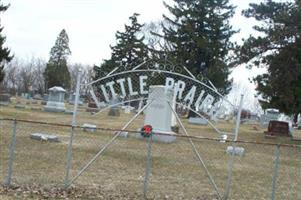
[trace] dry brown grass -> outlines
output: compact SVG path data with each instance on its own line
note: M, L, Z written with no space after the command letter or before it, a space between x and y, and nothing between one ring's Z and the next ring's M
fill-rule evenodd
M46 125L30 124L19 122L17 132L17 144L13 175L13 183L20 185L35 183L49 188L62 186L65 174L66 156L68 142L71 129L67 127L57 127ZM152 172L150 181L148 197L158 199L163 199L167 197L174 199L192 199L198 197L202 199L213 199L215 194L202 167L196 159L187 139L177 138L176 142L171 144L153 143L152 160ZM114 193L119 194L135 194L138 199L142 197L144 175L146 163L147 147L146 141L138 139L132 133L129 138L118 138L101 157L97 159L85 173L73 184L77 187L91 189L101 186L102 190L106 194ZM233 180L233 186L231 192L231 199L268 199L271 195L273 166L275 146L270 146L247 144L238 144L246 149L246 154L242 157L236 157L234 165ZM294 148L282 147L281 152L281 158L277 188L277 199L301 199L301 173L300 148ZM71 174L72 178L91 159L104 144L112 138L112 132L99 130L95 133L84 132L78 129L75 133L73 149L73 158ZM227 179L227 171L229 157L224 150L231 144L205 140L194 140L195 144L200 152L221 193L223 194ZM60 113L49 113L41 111L35 111L28 109L16 109L12 106L0 108L0 116L3 117L42 121L46 122L70 124L73 116ZM95 115L85 112L85 107L81 107L77 119L78 124L91 123L104 128L120 128L134 115L121 113L121 117L108 117L106 112ZM255 124L243 124L240 129L239 140L245 140L263 142L286 143L301 144L288 138L279 138L272 140L264 138L262 129ZM7 121L1 121L0 143L1 147L0 152L1 159L0 172L0 180L5 179L8 156L8 147L11 139L12 123ZM218 136L210 126L200 126L188 124L186 119L182 119L190 135L209 137L214 137ZM62 142L58 143L41 142L29 139L29 135L34 132L52 133L58 135ZM220 122L215 125L225 132L234 132L234 122ZM143 114L127 129L138 130L143 124ZM29 107L38 105L26 105Z

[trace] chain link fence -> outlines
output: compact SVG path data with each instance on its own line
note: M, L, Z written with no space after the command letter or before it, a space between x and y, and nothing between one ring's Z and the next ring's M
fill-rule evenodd
M194 136L189 137L178 135L175 142L168 144L153 141L150 143L150 138L139 139L138 127L130 126L127 130L127 135L123 134L116 138L108 148L85 170L72 184L77 187L84 188L100 188L108 193L131 194L135 193L142 198L145 194L148 198L161 199L171 198L176 199L219 199L218 193L223 199L228 192L229 199L301 199L301 162L300 158L301 152L301 147L297 145L286 145L239 141L234 144L230 141L222 142L217 139L201 138ZM119 130L101 128L85 130L81 127L72 127L67 125L43 123L9 119L1 119L0 124L0 156L1 160L0 169L0 177L2 182L7 185L23 185L34 184L49 188L58 187L63 187L72 180L103 147L108 144ZM61 142L52 142L42 139L38 141L30 136L34 133L56 134ZM72 147L72 155L69 175L66 180L67 155L71 130L74 135ZM243 147L245 152L241 155L235 155L225 152L228 146ZM212 181L207 177L211 177Z

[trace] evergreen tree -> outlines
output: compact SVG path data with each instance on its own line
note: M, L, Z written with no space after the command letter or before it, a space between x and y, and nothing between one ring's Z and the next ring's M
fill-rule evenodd
M139 39L139 34L141 34L141 30L143 26L143 25L139 24L137 18L140 14L135 13L130 17L129 17L131 24L129 25L125 25L125 32L121 32L117 31L116 35L117 45L115 46L111 46L112 52L112 57L111 59L115 62L119 62L123 66L126 68L131 68L136 66L140 64L147 59L148 55L147 56L148 52L147 47L143 42L145 36L141 36Z
M5 38L1 33L3 29L3 27L0 27L0 82L2 82L4 78L5 75L4 70L4 64L8 62L13 58L10 54L10 50L6 47L2 47L4 46ZM0 1L0 13L5 11L7 10L9 6L5 5L7 6L3 5Z
M103 64L100 67L96 66L94 67L95 75L94 79L98 79L108 73L116 67L120 66L124 69L130 69L138 65L147 60L148 56L148 50L147 46L143 42L144 38L141 34L141 30L143 25L138 23L137 16L138 18L139 14L135 13L130 17L129 16L130 21L130 25L125 25L125 31L123 32L117 31L116 35L116 45L111 47L112 52L110 60L105 60Z
M164 59L166 59L175 64L184 65L195 75L210 80L222 93L228 93L230 89L231 81L228 80L230 66L227 58L229 52L234 46L234 44L230 42L230 38L235 32L229 24L229 19L234 15L234 7L229 4L228 0L197 0L193 1L189 0L174 0L174 5L172 6L164 4L169 11L171 15L170 17L163 15L164 19L168 22L169 25L163 25L163 37L167 43L168 50L164 52L159 52L160 54L164 53L165 55Z
M70 89L70 81L71 83L70 74L67 65L67 59L68 57L71 53L69 46L69 39L67 34L65 30L63 29L58 36L54 46L51 49L50 54L50 58L47 64L44 74L46 87L44 88L50 88L54 86L60 86L66 89Z
M267 72L254 78L257 86L258 95L261 95L265 99L264 108L272 107L288 114L298 114L301 110L301 19L301 1L299 0L287 2L277 2L270 0L259 4L250 4L250 8L242 12L248 18L253 17L261 23L253 28L262 34L262 36L256 37L251 36L246 40L238 53L240 58L241 63L249 63L249 67L256 66L263 66L267 67Z

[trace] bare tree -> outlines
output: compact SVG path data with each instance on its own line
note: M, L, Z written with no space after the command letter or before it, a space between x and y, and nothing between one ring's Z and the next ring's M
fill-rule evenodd
M239 105L241 95L244 95L243 100L243 108L246 109L250 110L253 114L254 113L258 114L262 112L262 110L257 98L255 96L254 92L251 88L240 82L241 83L235 83L233 84L231 92L227 95L228 100L233 104L235 108L233 109L237 109Z
M44 92L45 94L45 80L43 74L45 70L46 66L46 61L42 59L38 58L31 61L35 62L34 63L34 72L33 72L35 77L33 85L33 89L38 92L38 93L42 95Z
M39 58L32 57L31 59L26 61L15 58L11 61L5 69L6 76L3 82L3 87L8 91L13 94L26 92L27 93L30 91L34 91L43 94L45 90L44 85L44 80L43 73L45 69L46 62L43 59Z
M20 78L22 86L22 88L23 92L27 93L33 90L33 85L35 81L36 77L34 75L35 66L34 65L34 61L32 58L31 61L23 65L21 69L20 70Z
M74 92L75 92L76 88L77 76L80 69L81 71L81 85L82 83L81 90L81 94L86 95L88 91L88 88L83 85L92 81L93 68L91 66L87 65L85 65L77 63L77 64L70 65L69 70L71 78L71 91Z
M3 79L2 87L7 91L13 94L15 94L19 92L19 88L18 88L20 80L19 77L19 69L21 68L21 64L19 60L16 58L14 58L7 66L4 70L6 75L4 81Z

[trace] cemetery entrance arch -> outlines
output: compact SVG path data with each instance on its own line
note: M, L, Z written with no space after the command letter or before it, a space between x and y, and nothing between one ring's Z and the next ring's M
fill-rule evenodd
M75 177L68 181L67 186L73 183L109 146L141 113L145 114L144 124L140 125L151 125L154 133L152 138L166 142L173 142L175 136L171 127L176 124L188 138L190 136L181 119L182 115L193 116L194 123L205 123L214 129L216 135L214 135L224 141L231 134L217 128L214 122L220 118L230 116L235 109L233 105L220 93L210 81L200 77L196 77L183 66L159 65L154 65L143 63L130 70L116 68L107 74L103 74L102 78L83 85L90 88L90 95L97 107L100 113L119 106L125 109L134 110L136 114L122 127L120 127L120 131L104 146L96 154L78 173ZM220 193L200 153L195 147L193 141L189 139L194 152L203 169L204 169L211 184L219 198L222 198ZM77 84L76 101L78 101L80 84ZM77 103L75 102L74 120L76 116ZM153 119L153 116L162 116L162 119ZM72 136L70 143L72 145ZM152 114L156 111L156 115Z

